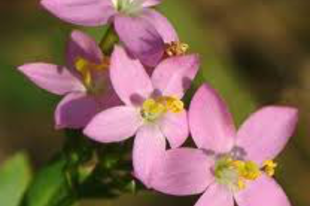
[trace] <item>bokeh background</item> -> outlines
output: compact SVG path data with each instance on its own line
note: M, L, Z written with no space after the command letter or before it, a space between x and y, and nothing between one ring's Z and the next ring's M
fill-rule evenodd
M183 41L189 43L192 52L199 52L203 60L202 73L203 77L221 92L225 98L239 125L251 112L257 108L267 104L284 104L296 106L300 109L300 121L297 131L287 147L278 160L280 165L276 177L285 189L294 206L310 206L310 46L310 24L309 15L310 1L306 0L172 0L166 0L160 8L175 25ZM71 29L78 29L71 25L64 23L50 15L39 6L39 0L0 0L0 163L18 151L24 151L28 153L31 161L35 168L43 164L61 147L63 139L63 133L53 129L53 111L59 98L42 91L31 84L17 71L16 67L26 62L38 61L51 62L62 64L65 44ZM192 206L197 197L174 198L152 192L135 195L126 195L115 201L85 200L80 205L107 205L111 206L124 205L130 206L175 205ZM102 34L102 29L98 28L91 29L79 28L87 31L99 39Z

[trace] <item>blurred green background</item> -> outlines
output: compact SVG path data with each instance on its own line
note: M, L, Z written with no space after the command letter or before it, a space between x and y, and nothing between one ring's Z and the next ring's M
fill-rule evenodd
M251 111L266 104L284 104L296 106L300 109L300 119L298 130L278 160L280 164L276 177L285 189L294 206L310 206L310 80L310 24L309 15L310 1L304 0L189 0L166 0L160 8L175 25L183 41L189 43L192 52L199 52L203 61L201 76L216 87L225 98L239 125ZM37 167L41 165L50 158L55 151L60 149L63 139L62 131L55 131L53 127L53 111L59 99L37 88L30 83L17 71L16 67L26 62L41 61L63 64L65 43L69 33L74 27L51 16L39 6L39 0L0 0L0 131L0 163L18 151L23 151L27 152L33 165ZM111 206L124 205L144 206L159 205L192 205L198 197L189 197L175 198L152 192L147 194L127 195L116 201L85 200L80 205L107 205ZM92 29L85 29L99 39L102 34L102 29L98 28Z

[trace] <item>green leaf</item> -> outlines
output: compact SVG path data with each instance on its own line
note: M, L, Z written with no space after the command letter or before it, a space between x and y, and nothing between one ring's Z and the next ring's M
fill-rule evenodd
M24 204L27 206L68 206L73 205L76 199L74 192L71 187L68 175L66 171L67 160L64 156L60 156L51 162L40 171L36 176L26 194Z
M28 159L26 155L20 152L10 159L6 161L0 169L0 205L7 206L16 206L20 204L21 200L29 182L31 177L31 172Z

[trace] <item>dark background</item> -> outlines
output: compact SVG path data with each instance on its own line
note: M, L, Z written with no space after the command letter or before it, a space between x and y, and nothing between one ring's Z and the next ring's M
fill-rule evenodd
M298 130L278 160L280 165L276 177L284 188L295 206L310 206L310 91L310 24L309 15L310 1L304 0L172 0L165 0L160 8L175 25L183 41L189 43L192 52L200 53L203 61L202 72L203 77L221 92L224 96L239 124L245 119L247 115L259 107L268 104L284 104L298 107L301 115ZM18 151L26 151L29 155L34 166L39 166L51 157L53 153L59 149L63 140L63 133L53 129L53 111L59 98L42 91L31 84L17 71L16 67L26 62L41 61L63 64L63 58L65 42L71 29L77 27L64 23L50 15L40 7L38 0L0 0L0 162ZM193 205L197 198L175 198L153 193L134 195L126 195L118 201L85 201L84 205L124 205L170 205ZM102 29L80 28L89 32L99 39L102 35Z

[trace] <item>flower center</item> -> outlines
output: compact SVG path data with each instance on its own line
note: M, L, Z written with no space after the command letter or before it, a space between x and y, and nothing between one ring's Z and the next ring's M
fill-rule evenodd
M136 14L140 11L142 10L143 6L144 0L113 0L114 7L115 7L117 11L130 15Z
M189 49L189 45L181 42L171 42L166 44L166 48L165 52L169 57L176 56L184 55L187 51Z
M214 174L218 183L221 184L226 185L230 190L235 191L243 190L246 186L246 181L253 181L260 177L263 171L269 176L273 176L274 175L277 164L271 160L265 161L262 168L259 167L259 165L252 161L235 160L229 156L225 156L218 159L215 165Z
M275 162L271 160L268 160L264 162L263 167L264 172L269 176L272 176L270 177L274 176L276 167L277 167L277 163L275 163Z
M80 57L78 57L75 62L75 67L77 71L78 71L82 78L83 83L89 92L93 93L97 93L103 90L104 85L102 79L102 77L105 73L108 68L109 68L110 62L109 58L104 58L99 65L90 61L84 58Z
M142 107L141 111L141 115L143 119L149 122L153 122L159 118L164 114L168 112L177 113L181 112L184 108L184 104L182 101L175 97L169 96L162 96L164 97L155 98L157 99L150 98L144 101Z

